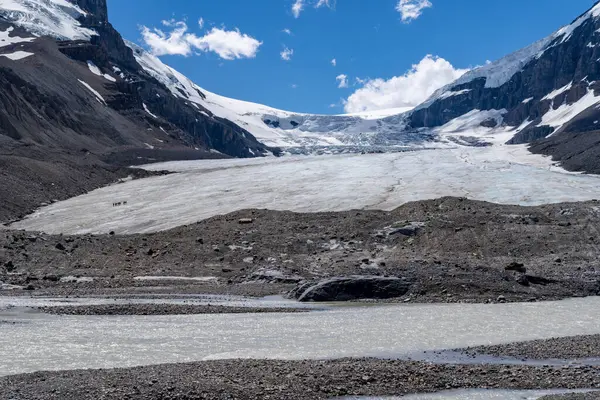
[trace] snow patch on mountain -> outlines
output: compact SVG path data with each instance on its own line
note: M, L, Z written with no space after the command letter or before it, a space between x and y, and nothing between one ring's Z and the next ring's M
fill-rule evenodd
M454 91L448 91L440 95L439 99L447 98L449 97L456 96L460 95L465 94L471 91L471 89L462 89L464 90Z
M542 117L542 121L537 126L549 126L557 128L555 132L562 126L587 109L599 103L600 103L600 96L595 96L593 90L589 89L588 90L587 94L578 101L570 105L566 103L555 109L551 107L549 111Z
M572 23L560 29L554 34L552 36L552 40L557 39L562 37L562 39L559 43L563 43L569 40L572 36L574 31L590 18L596 18L600 16L600 3L598 3L594 6L587 12L577 19Z
M14 27L10 27L5 31L0 31L0 48L3 47L19 43L27 42L31 42L37 38L32 37L28 38L24 38L16 36L11 36L10 34L14 31Z
M22 51L16 51L16 52L5 54L0 54L0 56L8 58L14 61L16 61L21 60L30 56L34 55L34 53Z
M0 16L10 22L27 30L35 35L42 36L49 36L64 40L89 40L92 36L96 34L93 30L82 27L77 18L87 15L80 7L66 0L0 0Z
M573 85L573 82L570 82L570 83L560 88L553 91L547 95L542 98L542 100L552 100L556 97L565 92L571 89Z
M484 121L493 120L495 121L496 126L501 126L503 121L503 115L507 113L507 109L495 110L477 110L477 109L454 119L439 128L435 128L436 132L441 134L458 133L472 133L483 132L487 133L490 132L490 128L481 125Z
M79 79L77 80L84 86L94 95L98 102L105 105L107 104L105 100L101 95L99 92L94 89L87 83Z
M87 62L89 70L94 74L98 76L100 76L107 80L111 82L116 82L116 79L108 74L103 74L99 67L96 66L92 61L88 60Z
M143 102L143 107L146 113L153 117L153 118L158 119L158 117L149 110L148 106L144 103Z

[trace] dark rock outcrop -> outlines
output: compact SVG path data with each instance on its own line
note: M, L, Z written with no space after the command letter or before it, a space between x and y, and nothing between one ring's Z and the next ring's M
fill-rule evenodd
M305 302L319 302L346 301L364 299L386 299L400 297L406 294L410 288L410 283L403 279L395 277L363 276L354 276L352 277L345 277L333 278L322 281L315 284L303 284L296 290L292 292L292 296L297 298L298 301Z
M548 126L542 126L538 127L529 127L519 132L511 139L506 144L520 144L531 143L541 139L545 138L554 132L555 128Z

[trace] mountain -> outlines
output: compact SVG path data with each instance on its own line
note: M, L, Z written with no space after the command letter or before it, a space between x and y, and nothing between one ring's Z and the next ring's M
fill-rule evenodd
M467 115L474 117L496 111L499 120L481 119L480 124L487 128L491 136L497 130L513 129L514 133L507 144L531 143L530 151L551 155L565 167L572 170L600 173L600 112L597 107L600 102L600 3L596 2L594 6L575 20L544 39L488 65L472 70L451 84L439 90L429 99L411 112L407 129L435 129Z
M64 0L0 0L0 150L0 203L0 220L15 218L44 202L75 196L133 173L121 166L160 160L223 157L249 157L280 152L260 143L248 131L228 120L208 115L209 111L172 94L170 90L143 69L138 63L131 49L107 20L106 0L78 0L74 3Z
M499 145L502 149L512 144L528 143L532 152L551 155L567 169L600 173L599 97L600 79L600 7L598 3L574 21L546 38L497 61L472 70L451 84L439 90L424 103L411 110L400 109L350 115L316 115L291 112L249 102L227 98L207 91L142 48L123 39L109 22L106 0L0 0L0 188L0 220L17 218L42 203L74 196L132 174L142 176L147 173L123 167L156 161L224 157L254 157L285 153L380 151L443 147Z
M334 152L354 151L367 149L386 150L402 148L440 147L461 145L512 144L529 144L532 152L551 155L567 169L578 171L600 172L600 139L596 127L600 119L596 107L600 100L597 96L600 79L598 65L600 58L600 4L595 5L571 23L533 44L501 59L470 71L454 82L438 90L426 101L412 110L394 110L390 112L332 116L303 114L280 110L257 104L226 98L206 91L140 48L133 45L138 62L153 76L192 103L210 110L211 114L231 121L249 131L262 143L292 152L313 152L318 149ZM197 95L195 91L203 92L204 96Z

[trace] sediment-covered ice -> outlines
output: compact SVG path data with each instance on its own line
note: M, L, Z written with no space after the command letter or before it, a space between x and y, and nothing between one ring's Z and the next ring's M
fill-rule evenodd
M310 156L238 160L217 160L174 162L149 165L147 169L175 171L179 173L116 184L42 208L24 220L14 224L13 228L70 234L95 233L142 233L168 229L218 215L248 208L287 210L302 212L335 211L355 209L374 209L391 210L407 202L449 196L455 196L506 204L537 205L548 203L589 200L600 197L600 176L572 174L553 166L549 159L529 154L523 146L493 146L485 148L461 147L457 148L368 155ZM116 208L112 204L128 202Z

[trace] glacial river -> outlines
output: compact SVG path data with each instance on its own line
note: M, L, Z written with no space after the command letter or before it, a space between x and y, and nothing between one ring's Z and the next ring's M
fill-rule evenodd
M44 370L122 367L166 363L238 358L315 359L370 356L379 357L398 357L434 350L585 334L600 334L600 297L553 302L517 304L387 305L383 306L339 307L305 313L172 316L52 316L30 311L21 306L42 301L19 298L0 298L0 376ZM266 301L271 306L278 302Z

